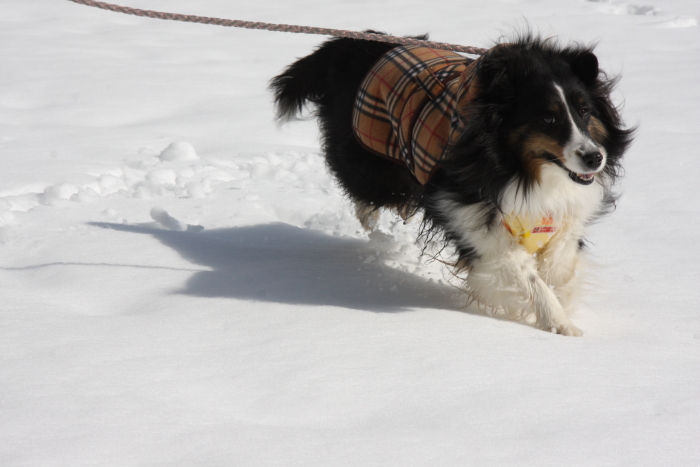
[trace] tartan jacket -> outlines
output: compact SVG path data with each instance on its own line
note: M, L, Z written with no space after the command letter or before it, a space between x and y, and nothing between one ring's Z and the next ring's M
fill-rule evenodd
M449 146L457 141L465 126L468 115L467 105L475 98L479 88L475 75L478 60L474 61L452 52L417 46L396 47L381 57L367 74L357 94L353 115L353 128L356 139L369 151L407 166L421 184L427 183Z

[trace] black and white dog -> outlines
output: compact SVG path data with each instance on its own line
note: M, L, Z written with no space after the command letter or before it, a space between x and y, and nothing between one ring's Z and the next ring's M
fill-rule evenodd
M466 272L465 291L481 304L512 319L535 323L538 328L561 334L578 336L583 333L568 319L581 280L577 277L585 227L614 206L615 198L611 188L621 171L620 160L632 139L633 129L625 128L609 96L616 82L601 71L591 47L576 45L565 46L528 34L493 48L476 60L434 50L343 38L328 40L309 56L300 59L271 81L280 119L293 118L308 102L315 105L328 167L356 207L358 218L365 228L372 228L381 208L393 209L405 217L423 211L423 233L434 238L436 234L456 250L455 272ZM400 71L409 75L398 78L398 92L388 80ZM421 171L416 168L428 159L433 162ZM427 112L419 106L426 102L434 107ZM422 160L409 160L422 151Z

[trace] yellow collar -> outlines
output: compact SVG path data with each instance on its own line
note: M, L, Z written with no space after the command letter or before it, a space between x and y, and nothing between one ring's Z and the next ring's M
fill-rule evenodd
M504 217L503 222L506 228L530 254L536 253L543 249L551 238L558 231L559 227L554 221L551 216L544 216L540 218L534 218L522 215L511 215Z

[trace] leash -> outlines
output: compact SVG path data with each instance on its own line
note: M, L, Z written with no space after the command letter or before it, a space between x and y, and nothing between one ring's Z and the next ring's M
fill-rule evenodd
M386 35L325 28L256 22L197 16L131 8L104 2L89 0L67 0L75 3L110 11L131 15L158 19L179 21L239 28L322 35L391 43L402 45L414 45L475 55L482 55L488 49L423 40Z

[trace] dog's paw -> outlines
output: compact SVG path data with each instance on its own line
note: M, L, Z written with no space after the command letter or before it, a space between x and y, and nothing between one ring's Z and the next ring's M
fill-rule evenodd
M568 336L572 336L579 337L583 335L582 331L571 323L563 323L561 324L557 324L550 327L547 330L553 333Z

